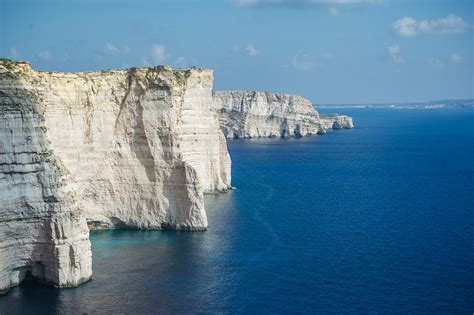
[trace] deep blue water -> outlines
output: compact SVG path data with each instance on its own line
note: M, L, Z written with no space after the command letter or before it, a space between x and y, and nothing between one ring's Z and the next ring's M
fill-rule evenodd
M78 288L61 290L26 283L0 298L0 313L56 312L61 313L110 313L114 312L153 313L229 313L266 312L289 313L324 312L457 313L473 314L474 307L474 110L386 110L344 109L345 113L353 116L357 127L353 130L333 132L321 137L283 140L230 141L229 148L233 162L233 183L238 189L227 194L206 197L210 227L207 232L139 231L114 231L92 234L94 279Z

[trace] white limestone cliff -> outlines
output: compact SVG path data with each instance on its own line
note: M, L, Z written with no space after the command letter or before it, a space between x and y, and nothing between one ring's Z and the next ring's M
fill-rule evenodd
M85 219L82 215L82 209L73 193L67 189L68 174L64 170L58 157L51 149L46 138L46 127L44 117L40 114L36 97L32 92L21 85L17 71L26 66L13 64L0 64L0 283L0 294L5 292L11 287L17 285L29 274L40 281L62 287L75 286L89 279L92 275L89 233Z
M204 192L227 190L230 186L230 159L224 138L212 109L212 71L205 69L190 69L174 70L165 66L160 67L78 73L58 73L33 70L27 63L0 60L0 67L0 231L0 292L16 284L29 272L37 279L59 286L75 286L91 277L91 255L87 224L94 229L110 228L173 229L201 230L207 228L207 220L203 199Z
M350 129L354 128L353 120L352 117L346 116L347 115L333 114L328 114L324 113L326 114L320 114L320 122L323 128L321 128L325 131L329 129L339 130L344 129Z
M352 118L341 115L319 115L308 100L294 95L259 92L212 92L213 74L211 70L198 68L174 70L166 66L77 73L61 73L32 70L28 63L0 60L0 295L29 275L40 281L60 287L76 286L92 277L89 229L115 228L201 230L208 228L203 196L206 192L225 191L231 187L230 161L225 138L282 137L298 137L323 133L328 129L353 128Z
M310 101L299 96L279 93L248 91L213 91L214 108L220 121L221 128L227 138L292 137L299 137L326 133L327 129L353 128L352 120L349 116L331 115L321 119L319 113L315 110Z

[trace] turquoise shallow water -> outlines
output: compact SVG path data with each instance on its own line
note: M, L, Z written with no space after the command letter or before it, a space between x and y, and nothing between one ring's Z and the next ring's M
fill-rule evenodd
M94 279L79 288L60 290L30 283L15 288L7 295L0 298L0 313L128 313L216 313L254 312L299 313L313 312L470 313L474 311L474 126L474 110L384 110L344 109L345 113L354 116L357 129L330 133L323 137L283 140L230 141L229 148L233 162L233 183L238 189L227 194L206 197L210 226L207 232L139 231L114 231L91 234L94 262Z

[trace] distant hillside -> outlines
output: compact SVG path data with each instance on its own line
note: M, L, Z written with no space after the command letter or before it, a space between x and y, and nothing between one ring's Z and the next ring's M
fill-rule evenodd
M411 103L398 103L376 104L313 104L313 106L319 109L328 108L375 108L398 109L438 109L461 108L474 108L474 99L461 99L457 100L438 100L425 102Z

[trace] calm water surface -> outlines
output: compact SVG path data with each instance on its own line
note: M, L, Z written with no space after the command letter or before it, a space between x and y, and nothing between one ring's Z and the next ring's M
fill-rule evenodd
M228 313L265 312L288 313L315 312L474 313L474 110L383 110L345 109L344 112L354 116L357 129L333 132L323 137L283 140L230 141L229 148L233 162L233 183L238 189L227 194L206 197L210 227L207 232L139 231L114 231L92 234L94 279L76 289L58 289L27 283L11 290L9 294L0 298L0 314L65 313Z

